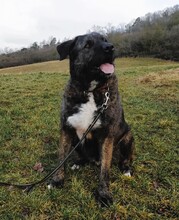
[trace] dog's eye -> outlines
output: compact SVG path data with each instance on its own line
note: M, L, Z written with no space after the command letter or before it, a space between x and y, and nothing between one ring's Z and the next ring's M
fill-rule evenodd
M102 41L107 42L107 39L103 37L102 40Z
M88 40L85 45L84 48L91 48L93 46L94 42L92 40Z

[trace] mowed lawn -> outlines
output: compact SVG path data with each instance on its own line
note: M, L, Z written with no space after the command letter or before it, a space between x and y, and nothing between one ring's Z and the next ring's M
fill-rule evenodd
M119 79L119 88L122 98L126 119L131 126L134 134L136 146L136 157L133 165L134 173L132 178L123 176L116 165L112 165L110 176L110 189L114 198L114 204L108 208L102 208L96 203L93 193L98 184L99 167L88 165L73 172L68 164L64 188L60 189L48 190L45 184L37 187L29 194L17 189L9 187L0 187L0 219L5 220L17 219L42 220L55 220L59 219L80 220L126 220L144 220L179 219L179 156L178 137L179 125L178 121L179 79L179 63L146 58L124 58L116 60L116 73ZM10 68L0 70L0 181L6 181L16 183L26 183L39 180L55 167L58 163L57 150L59 143L59 119L60 107L63 91L66 83L69 78L68 67L68 60L62 62L55 61ZM37 163L41 163L43 167L43 172L36 171L33 166Z

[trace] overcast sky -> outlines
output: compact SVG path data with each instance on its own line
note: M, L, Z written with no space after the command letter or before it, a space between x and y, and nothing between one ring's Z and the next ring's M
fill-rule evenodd
M122 24L127 24L138 17L143 16L149 12L154 12L179 4L179 0L0 0L0 48L4 48L7 47L20 49L20 48L29 46L35 41L40 42L48 39L51 35L62 41L66 37L71 38L77 35L85 33L95 25L98 26L107 26L109 23L115 26Z

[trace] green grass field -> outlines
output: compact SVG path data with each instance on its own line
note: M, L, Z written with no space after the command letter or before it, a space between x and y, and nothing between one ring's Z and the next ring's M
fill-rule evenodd
M86 166L77 171L71 171L68 165L65 186L61 189L48 190L45 185L36 188L28 195L20 190L9 188L0 187L0 219L5 220L17 219L42 220L55 220L59 219L80 220L126 220L148 220L179 219L179 165L177 134L179 128L177 111L179 96L179 63L146 58L123 58L116 60L116 73L119 79L119 88L127 121L131 125L136 144L136 157L134 163L134 175L130 178L122 176L115 165L112 166L110 188L114 198L114 204L108 208L101 208L96 202L93 195L94 189L97 188L99 168L94 166ZM5 69L0 69L0 181L9 181L15 183L25 183L39 180L57 165L57 150L59 143L59 111L64 87L69 77L68 70L68 61L53 61L49 62ZM41 162L44 168L44 172L37 172L33 168L37 162Z

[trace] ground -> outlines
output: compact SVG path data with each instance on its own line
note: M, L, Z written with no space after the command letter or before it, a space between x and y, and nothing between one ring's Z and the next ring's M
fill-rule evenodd
M134 172L132 177L122 176L116 165L112 165L111 174L110 189L114 198L114 204L108 208L101 208L96 202L93 194L98 182L99 167L90 165L73 171L68 167L64 189L48 190L45 184L37 187L28 195L20 190L9 188L0 187L0 219L7 220L13 219L46 220L67 219L88 220L114 219L119 220L151 219L155 220L168 219L179 220L178 169L178 147L177 136L179 128L177 111L179 96L178 90L179 84L179 63L147 58L123 58L116 60L116 73L119 79L119 86L126 118L131 127L134 134L136 145L136 156L133 166ZM68 68L68 60L62 62L55 61L4 69L0 69L0 181L9 181L15 183L25 183L39 180L57 165L57 150L59 143L59 108L64 87L69 77ZM43 170L34 169L35 163L42 163Z

